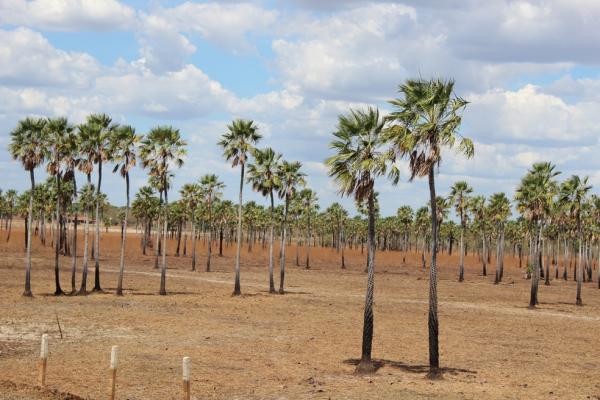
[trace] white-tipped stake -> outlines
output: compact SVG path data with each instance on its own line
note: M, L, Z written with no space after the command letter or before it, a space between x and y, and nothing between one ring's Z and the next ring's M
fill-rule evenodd
M115 345L116 346L112 346L111 352L110 367L111 382L110 389L110 397L109 395L110 400L115 400L116 381L116 377L118 365L118 359L119 347Z
M40 358L44 358L43 359L47 358L48 354L48 335L43 333L41 341L41 345Z
M190 357L183 357L182 367L183 373L183 395L184 393L183 399L186 400L190 400L191 393L190 390Z
M45 386L46 373L48 353L48 335L43 333L41 341L40 357L39 364L39 383L41 387Z
M115 345L116 346L112 346L111 352L110 369L112 370L116 370L118 367L118 353L119 347Z

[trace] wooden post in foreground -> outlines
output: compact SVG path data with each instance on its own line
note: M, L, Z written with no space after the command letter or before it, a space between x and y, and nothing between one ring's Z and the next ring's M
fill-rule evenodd
M183 399L186 400L190 400L191 393L190 392L190 358L188 357L183 357Z
M39 365L39 383L41 387L45 387L46 373L48 353L48 335L43 333L41 341L41 345Z
M111 380L110 393L109 399L114 400L115 398L116 381L116 377L118 365L118 353L119 347L115 345L116 346L112 346L111 352L110 369Z

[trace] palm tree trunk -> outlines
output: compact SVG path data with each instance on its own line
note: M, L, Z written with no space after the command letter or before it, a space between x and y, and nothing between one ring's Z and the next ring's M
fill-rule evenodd
M339 241L340 239L341 253L341 261L342 269L346 269L345 258L345 235L344 228L343 224L340 228L340 236Z
M54 295L56 296L64 294L61 287L60 282L60 261L61 237L62 236L60 231L61 227L61 205L60 201L61 195L60 178L60 174L57 170L56 175L57 194L56 207L56 220L55 249L55 261L54 265L55 273L55 290Z
M583 241L581 226L581 222L578 216L578 228L579 246L577 264L576 263L577 275L576 304L580 306L583 305L582 300L581 292L582 290L583 272L582 249L582 239Z
M161 273L160 289L159 294L162 295L166 295L166 275L167 265L166 261L167 245L168 221L168 197L167 180L165 175L163 178L164 197L163 228L162 260Z
M501 228L499 225L498 230L498 234L496 246L496 268L495 275L494 284L499 284L501 280L500 273L500 259L501 255L500 253L500 249L501 243L500 245L501 240L500 233Z
M372 361L371 355L372 351L372 344L374 325L373 303L374 299L374 270L375 266L374 262L375 254L375 220L374 197L373 189L371 189L368 199L368 236L367 277L367 287L365 299L364 319L363 324L362 349L361 360L357 367L357 372L362 373L371 373L375 371L375 366Z
M485 234L482 230L482 272L483 276L487 276L487 271L486 252L486 241Z
M272 190L270 192L270 223L269 246L269 265L268 269L269 275L269 293L275 293L274 276L273 272L274 266L273 248L274 246L274 198Z
M196 271L196 244L197 240L196 227L195 208L192 213L192 219L191 223L192 225L192 235L191 239L192 243L192 271Z
M156 227L155 248L155 252L154 269L158 269L159 267L159 258L161 242L160 240L161 232L161 215L160 211L157 217ZM159 189L159 201L160 207L162 207L163 199L163 191Z
M178 257L180 256L181 241L182 237L183 224L183 220L181 218L178 222L177 231L177 243L175 256Z
M95 269L95 282L93 291L101 291L100 278L99 254L100 226L100 199L102 175L102 160L100 160L98 164L98 184L96 193L95 216L95 243L94 247Z
M236 252L235 267L235 277L234 290L233 295L237 296L241 295L240 274L240 257L242 241L242 212L243 190L243 184L245 168L245 164L243 162L241 165L241 170L239 190L238 215L237 232Z
M80 289L78 293L80 295L87 295L87 285L88 265L88 261L89 255L88 257L89 241L89 211L86 205L84 213L85 222L84 227L84 249L83 260L82 279Z
M125 245L127 233L128 217L129 213L130 201L130 189L129 174L127 171L125 176L126 186L126 203L125 214L123 224L123 233L121 242L120 259L120 263L118 279L118 283L116 291L116 295L121 296L123 295L123 277L125 265ZM128 164L128 160L126 157L126 165Z
M210 272L211 268L212 248L212 243L213 239L212 236L213 232L212 225L212 194L210 199L209 197L208 208L208 232L207 255L207 259L206 272Z
M279 294L284 294L284 289L285 267L285 256L286 242L287 224L287 220L289 201L289 197L286 193L285 199L285 203L284 212L282 238L281 242L280 255L280 275Z
M434 173L434 167L431 165L428 176L430 194L431 212L432 235L431 244L431 256L430 277L429 298L428 325L429 341L429 357L430 371L428 375L431 378L435 378L440 374L439 367L439 345L438 338L439 328L437 304L437 267L436 263L437 255L437 244L438 236L436 200Z
M539 225L536 231L536 235L534 247L534 256L531 292L529 308L534 308L538 304L537 295L539 283L540 275L541 244L541 237L542 223L536 221Z
M307 212L307 235L306 242L307 240L306 255L306 269L310 269L310 260L311 240L311 232L310 209L308 209Z
M25 288L22 296L32 297L30 277L31 275L31 230L33 215L33 201L35 190L35 183L34 172L33 168L29 170L30 174L31 190L29 201L28 210L27 220L26 235L26 256L25 279Z
M459 282L463 282L464 280L464 238L465 224L463 220L461 223L460 244L460 255L459 276Z
M76 292L76 279L77 257L77 249L78 215L77 208L74 214L74 225L72 243L73 250L72 253L72 262L71 285L72 287L71 292L72 294ZM77 199L77 187L76 183L75 176L73 176L74 188L74 198Z
M6 242L9 242L11 234L12 224L13 216L11 210L11 213L9 217L8 226L8 230Z
M500 252L499 255L499 282L501 282L503 277L504 261L505 240L505 234L504 225L502 225L501 228Z

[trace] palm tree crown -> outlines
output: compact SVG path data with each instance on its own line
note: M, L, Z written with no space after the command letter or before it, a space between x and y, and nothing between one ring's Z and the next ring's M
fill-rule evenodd
M386 120L396 122L387 131L387 139L391 142L394 149L401 155L408 155L411 173L410 180L418 176L426 176L432 168L441 162L441 150L443 146L452 147L459 141L459 150L470 159L474 153L474 147L471 140L458 134L458 130L462 121L460 113L469 102L453 95L454 81L439 80L409 80L404 84L400 85L399 91L404 97L389 101L396 109L387 116Z
M15 129L11 133L11 142L9 145L9 150L13 158L21 162L25 170L31 171L43 163L46 157L46 149L45 145L46 141L44 128L47 122L46 119L29 117L20 121Z
M374 181L377 176L388 174L393 183L397 183L399 179L399 170L393 163L393 155L389 152L382 149L382 133L385 123L380 119L378 109L369 108L365 111L361 110L351 110L349 114L339 116L337 129L334 133L335 139L331 142L330 147L336 153L325 161L329 166L329 175L338 183L340 194L347 196L353 195L355 200L362 203L369 195L373 191Z

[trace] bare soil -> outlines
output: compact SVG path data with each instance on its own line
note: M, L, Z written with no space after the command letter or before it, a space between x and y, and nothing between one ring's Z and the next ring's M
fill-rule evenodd
M167 296L159 296L159 271L153 268L153 256L141 256L139 236L129 233L124 297L115 297L119 244L119 233L103 234L101 245L101 280L105 293L93 293L87 296L53 296L54 288L52 249L35 238L32 280L33 298L22 298L24 271L23 231L14 230L10 243L5 242L5 231L0 231L0 399L98 399L108 397L110 348L116 344L121 350L116 396L120 399L181 399L181 357L192 357L192 398L205 399L600 399L599 369L600 295L597 283L584 283L583 307L575 306L575 282L552 279L551 286L540 285L540 306L535 310L527 309L530 283L509 255L502 284L493 285L493 264L485 277L481 276L481 266L476 256L468 255L465 282L457 282L457 255L440 255L439 304L441 361L444 371L442 380L428 381L427 318L428 272L420 267L420 254L410 253L403 264L400 252L377 252L376 257L374 357L378 359L378 372L365 376L353 374L360 354L366 273L360 249L346 251L348 269L340 269L340 255L331 249L313 249L313 268L295 267L295 245L287 249L286 295L268 295L267 252L258 245L242 254L242 297L232 297L234 246L226 247L224 257L214 256L212 273L204 272L206 244L198 241L198 272L190 271L189 243L188 256L174 257L175 241L168 243ZM40 334L50 334L47 388L36 388ZM70 292L70 257L61 258L62 288ZM93 262L89 265L88 289L93 287ZM78 260L78 287L82 260Z

